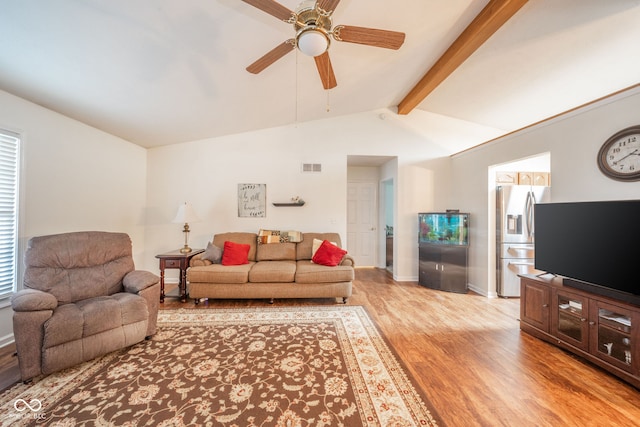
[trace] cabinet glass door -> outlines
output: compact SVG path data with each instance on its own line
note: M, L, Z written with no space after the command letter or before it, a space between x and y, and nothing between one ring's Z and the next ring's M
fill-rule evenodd
M597 352L598 356L617 366L628 371L633 371L632 367L638 362L633 360L633 337L632 333L636 327L632 313L626 309L596 301L597 316L595 325L597 336L592 345L597 345Z
M557 335L563 339L580 348L587 349L588 345L588 302L585 298L569 293L557 292L557 311L554 317L554 327Z

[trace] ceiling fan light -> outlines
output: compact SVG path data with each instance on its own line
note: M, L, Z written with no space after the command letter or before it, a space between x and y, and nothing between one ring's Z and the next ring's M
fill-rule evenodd
M306 55L314 57L321 55L328 49L330 40L324 32L314 28L306 28L299 32L297 39L297 46L300 51Z

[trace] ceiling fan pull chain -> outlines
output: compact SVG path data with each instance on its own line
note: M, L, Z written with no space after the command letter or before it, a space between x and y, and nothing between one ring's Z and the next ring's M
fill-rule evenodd
M294 122L297 128L298 120L298 101L299 79L299 71L298 73L299 66L298 61L299 57L299 53L297 49L296 50L296 57L295 78L295 101L294 103L295 105Z
M327 94L327 101L326 108L326 112L330 112L330 90L326 90Z

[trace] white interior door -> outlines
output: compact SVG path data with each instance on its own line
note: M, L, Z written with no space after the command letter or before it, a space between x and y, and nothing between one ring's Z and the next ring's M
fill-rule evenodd
M373 182L349 182L348 187L347 210L347 249L350 255L354 258L357 267L376 265L376 240L377 218L377 183Z

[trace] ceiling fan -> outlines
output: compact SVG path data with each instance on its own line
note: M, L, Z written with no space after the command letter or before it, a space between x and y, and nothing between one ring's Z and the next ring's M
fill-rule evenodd
M293 24L295 31L295 37L285 41L270 51L246 68L250 73L257 74L297 47L303 53L314 58L324 89L330 89L336 87L337 83L330 61L328 50L332 38L338 41L360 44L397 50L402 46L406 34L399 32L346 25L339 25L333 26L331 17L340 0L305 0L298 7L295 12L282 5L274 0L241 0L289 24Z

